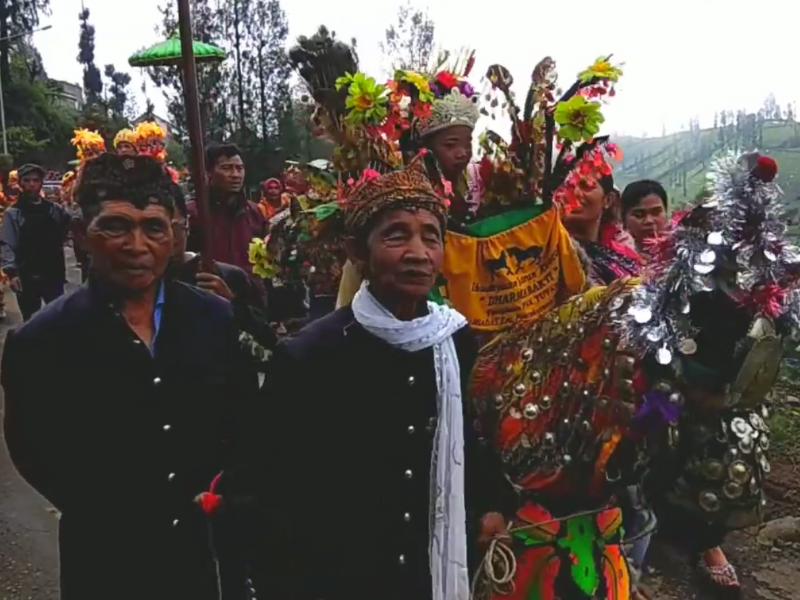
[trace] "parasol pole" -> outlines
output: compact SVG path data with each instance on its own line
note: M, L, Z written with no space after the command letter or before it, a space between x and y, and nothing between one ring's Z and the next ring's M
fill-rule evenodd
M191 147L192 179L195 190L195 200L200 231L202 236L201 255L202 269L208 272L212 270L211 248L212 230L205 167L204 147L200 114L196 66L193 49L193 35L189 0L177 0L182 61L184 98L187 114L187 122Z

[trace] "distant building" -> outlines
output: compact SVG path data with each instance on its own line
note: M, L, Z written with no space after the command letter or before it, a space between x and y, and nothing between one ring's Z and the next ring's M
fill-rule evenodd
M58 80L50 80L51 85L54 90L54 97L57 104L64 107L79 111L83 108L84 102L83 89L80 85Z

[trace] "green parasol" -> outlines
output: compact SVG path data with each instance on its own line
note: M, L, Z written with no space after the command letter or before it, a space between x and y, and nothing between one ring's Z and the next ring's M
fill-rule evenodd
M182 60L181 41L179 37L172 38L136 53L128 59L129 65L135 67L166 66L182 66ZM213 45L193 40L192 45L195 62L200 63L206 63L221 62L227 56L224 50Z

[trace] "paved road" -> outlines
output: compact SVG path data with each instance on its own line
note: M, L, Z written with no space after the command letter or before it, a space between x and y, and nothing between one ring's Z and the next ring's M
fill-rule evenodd
M0 600L55 600L59 599L58 584L57 512L19 476L10 461L4 440L0 447ZM21 320L13 293L7 293L6 298L8 317L0 326L0 352L3 346L7 331L18 324ZM0 413L3 407L3 395L0 387Z
M0 445L0 600L59 600L58 582L57 512L19 476L10 461L4 440ZM0 353L3 347L7 331L22 322L14 294L9 292L6 296L8 318L0 324ZM75 268L74 258L69 251L67 260L69 281L78 283L81 277ZM0 387L0 415L3 411L3 395Z

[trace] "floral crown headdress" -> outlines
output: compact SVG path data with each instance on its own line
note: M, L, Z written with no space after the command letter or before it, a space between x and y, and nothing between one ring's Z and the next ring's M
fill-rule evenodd
M136 132L128 128L122 128L116 135L113 141L113 146L115 149L122 143L126 143L135 146L137 141L136 136Z
M106 152L105 142L102 136L96 131L91 131L87 129L76 129L74 133L71 143L76 147L78 160L82 163L103 153Z
M698 350L697 337L719 317L716 311L707 311L702 322L698 322L693 308L703 300L716 295L734 304L742 317L753 320L749 332L736 343L736 356L743 355L753 344L770 345L769 352L763 352L762 362L769 354L775 373L782 353L781 341L787 333L796 331L800 325L800 252L787 238L781 190L774 181L777 171L776 162L767 156L729 154L716 159L709 176L710 188L706 197L695 208L674 215L669 233L654 242L652 247L653 261L645 276L643 284L633 292L629 308L619 318L624 340L642 356L653 358L658 364L666 366L681 358L691 358ZM732 322L718 324L720 330L733 328Z
M166 160L167 154L165 149L166 131L159 125L155 122L143 122L136 126L134 133L134 144L139 152L141 154L153 157L162 162Z
M440 66L433 76L429 78L428 85L433 97L431 101L429 114L421 117L416 125L416 132L419 137L424 137L453 126L462 125L474 129L480 117L479 96L467 79L471 73L475 61L474 52L470 52L462 69L457 66L443 68L449 57L449 53L444 53L439 60Z
M544 58L533 70L527 95L521 108L517 105L511 87L515 81L510 72L501 65L490 65L486 76L493 90L502 94L502 101L493 98L490 91L486 99L491 107L502 105L512 123L511 142L507 144L501 136L489 129L479 139L482 152L480 170L487 198L507 203L522 200L551 206L556 199L568 202L564 207L568 211L573 203L569 192L556 194L571 174L577 172L589 177L592 164L604 172L608 157L618 156L618 149L607 144L608 138L595 138L604 120L601 110L604 99L615 95L614 86L622 74L621 68L610 63L610 57L599 57L588 69L579 74L577 81L562 95L557 88L556 63L551 57Z

